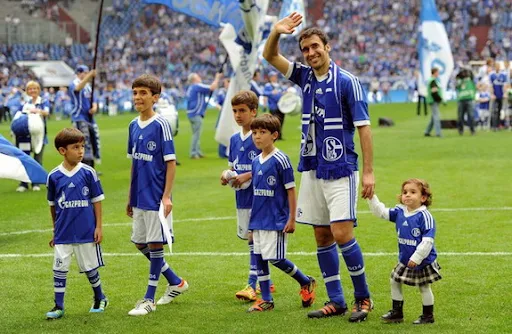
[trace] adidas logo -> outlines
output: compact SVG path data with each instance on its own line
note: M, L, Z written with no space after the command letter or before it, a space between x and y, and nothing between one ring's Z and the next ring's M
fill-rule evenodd
M240 151L245 151L244 147L242 147L241 146Z
M257 175L263 175L262 171L260 170Z
M74 183L71 182L68 187L69 188L74 188L75 187Z
M409 226L407 222L408 221L405 221L402 226Z
M314 92L317 94L323 94L323 92L321 88L319 88Z
M143 139L143 136L141 134L138 139L141 140Z

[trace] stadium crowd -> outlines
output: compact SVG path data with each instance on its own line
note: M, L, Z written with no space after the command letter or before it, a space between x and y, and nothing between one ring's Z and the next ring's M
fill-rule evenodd
M175 98L181 99L186 89L186 80L189 73L195 72L205 78L212 78L222 61L225 51L218 38L221 29L215 29L196 19L172 11L167 7L159 5L143 5L141 0L133 1L114 0L111 8L107 8L104 22L101 42L102 50L98 67L100 74L100 92L111 92L117 98L124 97L131 79L145 72L157 74ZM400 2L388 0L378 0L369 2L355 0L343 2L324 1L324 16L315 23L330 34L332 48L332 56L341 66L358 75L366 89L373 79L391 85L399 81L405 83L411 88L414 84L414 72L418 67L416 47L419 20L420 2ZM495 58L499 60L512 59L511 41L512 31L512 5L511 1L485 0L440 0L436 3L450 39L455 62L461 64L473 59ZM42 44L32 47L25 45L0 45L0 82L2 86L2 101L12 92L10 87L22 87L24 82L34 77L32 73L17 66L16 60L53 59L63 60L73 68L80 64L91 64L93 44L87 45L50 45ZM470 26L480 24L491 24L487 44L479 55L476 50L476 37L470 35ZM297 60L300 56L294 38L288 38L280 45L284 52ZM48 1L31 1L21 4L32 10L37 9L47 12ZM272 1L268 13L278 16L282 1ZM269 67L263 59L260 64L264 78L268 75ZM73 6L74 1L65 1L65 6ZM130 27L123 33L123 26Z

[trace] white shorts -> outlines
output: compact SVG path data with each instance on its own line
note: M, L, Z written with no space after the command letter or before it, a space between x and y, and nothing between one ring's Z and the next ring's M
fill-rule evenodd
M163 228L158 215L158 211L146 210L139 209L134 207L133 210L133 219L131 241L137 244L162 243L168 243L164 233ZM166 218L172 235L172 211Z
M237 236L242 239L247 240L248 238L248 229L250 218L251 213L251 209L237 209Z
M317 226L327 226L334 222L353 221L355 226L357 226L356 221L357 196L359 179L359 175L357 171L349 176L334 180L325 180L316 178L316 171L313 170L302 173L300 189L299 190L296 219L297 223L307 224Z
M253 233L254 253L257 254L261 254L263 260L281 260L286 258L286 254L287 246L288 241L287 234L281 231L257 230L253 230L252 233Z
M54 261L53 270L68 272L69 270L72 255L75 254L80 272L87 272L95 269L101 266L105 266L102 257L101 245L94 243L85 243L81 244L56 244L54 247Z

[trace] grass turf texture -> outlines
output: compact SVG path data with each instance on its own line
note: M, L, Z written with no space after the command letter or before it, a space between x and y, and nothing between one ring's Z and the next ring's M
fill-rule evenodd
M444 138L424 138L423 132L429 117L416 116L413 104L390 104L370 106L372 124L377 124L378 117L391 117L397 125L391 128L373 127L376 190L381 200L389 206L395 205L401 182L410 177L426 178L430 183L434 194L432 211L437 223L436 245L444 279L433 284L436 324L418 327L411 324L421 313L421 298L417 289L405 286L405 324L383 325L378 318L391 307L389 274L396 262L396 238L393 225L370 215L366 203L359 199L359 226L355 232L365 255L367 277L376 307L365 324L349 324L347 316L320 320L306 319L307 310L301 308L298 284L275 268L270 269L278 292L274 293L275 311L261 314L246 314L249 305L235 299L234 293L245 286L248 269L247 244L237 238L233 190L219 185L219 175L228 162L217 158L217 143L213 140L216 111L210 111L205 120L202 144L207 159L193 160L188 158L191 131L185 113L180 113L180 131L175 141L179 161L173 195L176 241L173 248L176 255L166 257L172 268L191 283L189 291L146 317L131 318L126 314L144 294L147 282L149 262L136 251L130 240L130 219L125 215L130 163L126 156L127 126L135 114L96 118L101 129L102 165L98 166L106 197L103 206L105 267L100 269L101 279L110 304L104 314L89 314L92 292L86 277L77 273L76 262L72 264L68 278L64 319L46 322L44 314L53 307L52 251L48 246L51 224L44 186L40 193L15 193L17 182L10 180L0 180L0 283L2 302L2 333L40 333L61 331L81 333L163 331L182 333L259 333L270 330L281 333L318 333L332 331L349 331L353 333L383 332L502 333L510 331L512 324L510 309L512 264L510 177L512 132L478 132L476 136L459 136L455 130L443 130ZM319 285L314 309L320 308L327 297L314 252L316 248L311 227L300 225L289 240L289 258L306 273L317 278ZM288 154L296 168L300 141L299 117L286 117L283 141L277 142L277 146ZM62 161L52 144L54 136L62 127L70 126L69 120L48 122L50 145L45 147L44 166L49 171ZM353 287L341 258L342 281L347 302L351 303ZM455 103L441 108L442 118L455 118ZM6 257L5 254L40 254L41 257ZM9 139L9 127L2 122L0 133ZM501 255L476 255L471 252L509 252ZM156 298L164 292L165 284L161 279ZM502 208L467 211L461 208ZM27 230L42 230L38 232L20 233Z

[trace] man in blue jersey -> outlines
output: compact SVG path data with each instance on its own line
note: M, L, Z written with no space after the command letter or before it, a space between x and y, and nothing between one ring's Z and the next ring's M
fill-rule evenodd
M207 99L213 91L217 89L219 81L222 77L222 73L217 73L213 82L209 85L203 84L200 76L196 73L191 73L188 77L189 86L186 93L187 105L187 115L191 124L192 130L192 137L190 155L191 159L199 159L204 157L204 156L200 148L200 137L202 130L203 120L207 107Z
M92 88L89 83L96 74L96 70L89 71L88 67L84 65L80 65L75 69L76 77L69 87L68 92L71 99L72 108L71 113L71 120L74 126L84 133L85 139L85 152L83 162L93 168L95 159L98 161L100 160L100 150L99 129L94 119L94 114L98 111L97 103L91 101Z
M102 218L101 201L105 198L98 176L93 168L82 163L85 138L82 132L73 128L65 128L55 136L55 146L64 159L62 164L55 168L49 173L47 183L47 197L50 208L53 225L53 236L49 246L54 247L54 266L53 264L55 305L46 315L47 319L58 319L64 315L64 297L66 286L66 281L72 255L76 257L80 271L86 274L94 292L94 302L89 312L95 313L105 311L108 301L102 290L98 268L104 265L100 244L102 240Z
M278 106L278 102L284 93L284 89L279 85L278 80L278 75L276 71L271 71L269 74L269 81L264 87L263 94L267 101L267 105L269 109L270 114L276 116L280 121L281 125L281 129L283 128L285 115L280 111ZM280 140L282 136L282 130L279 135Z
M491 73L489 77L490 79L492 91L491 100L495 101L492 103L491 114L491 128L493 131L497 131L499 127L500 123L500 113L503 107L503 102L504 96L505 86L507 82L507 76L505 72L501 70L500 62L495 62L495 71Z
M297 222L313 225L317 248L317 257L327 290L329 300L323 308L308 314L309 318L320 318L346 314L347 307L341 285L337 250L339 246L354 286L355 301L349 321L358 322L366 319L373 306L366 280L364 262L361 249L354 236L354 228L356 224L357 190L359 181L358 166L358 156L355 150L354 135L356 127L359 135L363 157L362 198L369 198L373 195L375 183L373 168L372 140L366 95L358 79L350 73L338 67L330 58L329 53L331 49L326 34L318 28L309 28L302 31L299 38L299 45L305 60L309 66L288 61L279 51L278 41L281 34L291 34L302 21L302 16L295 12L275 24L266 43L263 55L266 60L293 82L301 87L303 96L302 133L302 144L298 171L302 172L301 187L299 193L297 215Z
M172 206L171 195L176 169L176 158L170 124L161 116L155 113L152 106L158 101L161 90L161 82L156 78L149 75L143 75L134 80L132 87L132 92L135 108L140 115L129 124L128 151L128 158L132 159L131 179L128 203L126 209L127 215L133 219L131 240L150 262L149 284L145 295L128 314L134 316L142 316L156 310L156 305L162 305L170 303L173 299L188 289L188 283L174 273L164 259L163 243L172 243L172 236L163 229L172 231ZM154 298L160 275L161 274L168 280L168 286L166 292L155 305Z
M263 90L259 83L260 79L260 72L258 69L254 72L252 80L250 82L250 90L254 92L258 98L263 95L264 95Z

